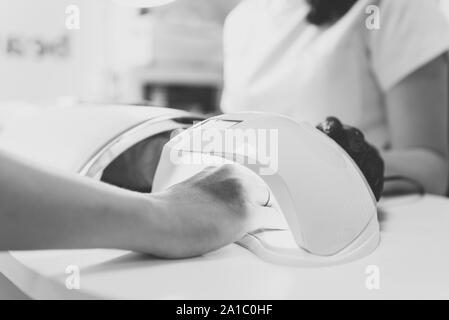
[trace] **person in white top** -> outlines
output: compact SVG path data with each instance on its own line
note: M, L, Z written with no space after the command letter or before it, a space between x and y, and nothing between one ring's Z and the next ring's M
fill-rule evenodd
M428 192L439 194L446 192L448 172L448 76L447 53L449 49L449 23L434 0L244 0L231 12L226 21L224 34L225 74L225 86L222 99L222 110L226 112L249 111L265 111L276 112L316 124L328 116L335 116L345 123L360 128L365 134L367 139L381 150L386 163L386 176L399 175L419 181Z

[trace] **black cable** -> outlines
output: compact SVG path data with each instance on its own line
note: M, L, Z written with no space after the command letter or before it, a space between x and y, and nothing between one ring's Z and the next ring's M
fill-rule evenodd
M422 196L424 196L426 193L425 187L418 181L414 179L407 177L398 175L396 176L389 176L384 178L384 183L399 181L407 183L414 187L417 190L411 194L416 193Z

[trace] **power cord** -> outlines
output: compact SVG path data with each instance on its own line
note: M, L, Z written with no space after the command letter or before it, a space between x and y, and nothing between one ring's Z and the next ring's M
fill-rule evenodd
M391 182L403 182L407 183L413 187L416 190L411 192L411 194L415 194L415 193L421 196L422 196L426 195L426 191L424 186L418 181L414 179L407 177L398 175L396 176L389 176L384 178L384 182L386 183ZM404 195L404 193L397 193L399 194L394 193L390 193L387 195Z

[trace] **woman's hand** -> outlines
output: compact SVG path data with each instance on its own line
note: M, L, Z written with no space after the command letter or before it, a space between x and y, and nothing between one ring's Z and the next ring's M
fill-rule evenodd
M131 250L150 254L164 258L180 258L201 255L238 240L247 232L257 229L257 216L271 213L274 209L264 207L269 197L268 189L262 179L247 169L236 165L228 165L218 168L210 168L185 181L162 192L149 195L130 191L73 174L69 174L48 168L43 168L0 151L0 251L17 250L70 249L109 248Z
M155 223L159 226L156 232L158 240L154 240L154 243L149 243L144 223L138 246L132 250L150 253L162 258L182 258L200 255L214 250L239 240L248 232L256 229L256 222L257 216L271 213L276 209L265 206L269 198L269 189L261 178L247 169L236 165L225 165L219 168L209 168L199 173L193 177L163 192L149 195L152 205L158 208L152 212L161 212L156 223L151 218L147 220L152 230Z
M219 168L209 168L199 173L193 177L163 192L149 195L144 195L148 204L138 216L134 215L139 221L135 238L118 245L124 248L151 254L166 258L180 258L200 255L239 240L247 232L257 229L255 219L258 214L268 214L276 209L264 207L269 197L269 189L261 178L247 169L236 165L226 165ZM148 193L151 188L153 178L163 145L169 140L168 134L162 134L144 141L131 148L117 159L105 170L102 181L130 190ZM123 239L129 238L124 235Z

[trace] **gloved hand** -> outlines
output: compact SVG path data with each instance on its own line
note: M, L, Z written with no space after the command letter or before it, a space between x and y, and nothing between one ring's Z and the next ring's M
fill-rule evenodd
M328 117L326 120L318 125L317 129L321 131L338 143L351 157L362 171L376 198L376 201L380 199L383 190L384 180L384 162L377 149L368 143L365 139L364 135L359 129L342 124L340 120L334 117Z

